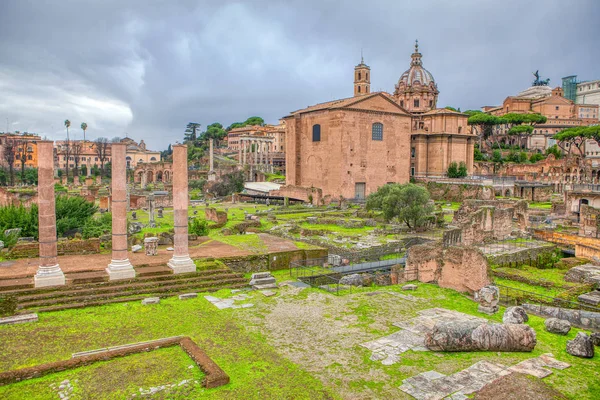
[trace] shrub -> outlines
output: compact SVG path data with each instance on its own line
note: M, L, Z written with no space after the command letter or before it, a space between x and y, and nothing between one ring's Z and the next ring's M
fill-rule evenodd
M4 241L7 247L14 245L19 236L28 236L36 238L38 237L38 208L36 204L33 204L29 209L21 205L18 206L12 205L0 207L0 240ZM16 236L7 237L3 236L6 229L21 228L21 234Z
M67 231L79 228L79 229L83 228L92 217L98 209L93 203L89 202L83 198L77 196L69 197L63 195L57 196L56 203L56 220L57 232L59 236L63 236Z
M194 234L198 236L207 236L209 232L208 222L205 220L200 220L196 218L193 219L188 222L188 230L190 234Z
M84 239L93 238L99 237L104 234L112 232L112 213L105 213L100 216L96 218L90 218L86 223L83 228L82 233Z

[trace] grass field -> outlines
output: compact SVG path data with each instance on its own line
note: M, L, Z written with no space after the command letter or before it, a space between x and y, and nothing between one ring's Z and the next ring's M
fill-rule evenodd
M0 327L1 355L0 370L19 368L68 358L74 352L177 335L189 335L231 376L231 383L220 388L205 390L196 383L202 375L179 348L171 348L124 358L0 387L0 397L4 399L45 399L56 395L56 387L66 378L73 386L72 398L129 398L141 389L190 381L175 388L170 386L158 394L158 398L180 399L197 398L220 399L363 399L382 398L409 399L399 388L404 379L429 370L450 374L483 360L509 365L549 352L573 366L564 370L556 370L543 381L573 399L595 399L600 397L600 354L591 359L581 359L568 355L565 350L566 341L575 337L577 328L564 337L545 332L542 318L531 316L529 323L537 332L537 345L533 353L498 353L492 352L460 353L410 352L402 354L399 364L387 366L370 360L370 352L359 344L399 331L392 323L415 316L419 309L443 307L501 322L503 309L491 317L476 313L477 304L462 294L427 284L419 284L419 290L410 294L423 300L411 302L386 293L401 291L399 286L358 288L343 296L337 296L315 289L281 288L275 297L265 297L257 292L250 292L252 308L218 310L201 296L184 302L175 298L163 300L157 305L143 306L137 302L40 314L40 322ZM290 279L286 270L274 273L279 281ZM211 294L218 297L231 297L231 291L224 290Z

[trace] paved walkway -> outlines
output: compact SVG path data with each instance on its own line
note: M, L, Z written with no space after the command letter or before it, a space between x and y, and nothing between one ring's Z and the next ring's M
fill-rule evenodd
M58 257L60 266L64 273L103 271L111 261L111 253L104 254L72 255ZM246 256L256 254L216 240L211 240L198 244L190 243L189 252L192 259L212 257L217 258L235 256ZM27 258L0 262L0 279L17 279L33 277L37 271L39 263L39 258ZM168 246L159 246L158 256L146 256L143 252L137 253L129 253L129 259L134 267L166 265L174 252L165 250ZM292 241L265 234L260 234L261 238L266 245L269 252L299 250Z

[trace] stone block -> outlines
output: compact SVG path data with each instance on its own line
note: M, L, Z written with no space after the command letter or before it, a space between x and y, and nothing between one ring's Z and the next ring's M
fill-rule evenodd
M553 333L564 335L568 334L571 328L571 323L566 320L555 318L549 318L544 321L546 331Z
M156 304L159 304L160 300L160 298L158 297L152 297L144 299L141 301L142 305Z
M595 332L590 335L590 338L594 346L600 346L600 332Z
M274 289L278 288L277 284L275 283L269 283L265 284L261 284L253 285L253 288L257 290L261 290Z
M412 291L417 290L418 286L413 284L410 284L402 286L402 290Z
M499 298L499 288L493 285L489 285L484 287L475 294L475 301L479 302L478 311L480 312L491 315L497 312L499 308L498 306Z
M134 245L133 247L132 245L131 251L134 253L136 253L140 251L141 249L142 251L142 246L140 245Z
M588 304L596 306L600 305L600 291L595 291L593 292L592 292L580 295L578 297L579 302Z
M503 316L503 323L521 324L528 321L528 316L526 312L522 307L518 306L508 307L505 312Z
M188 293L186 294L182 294L178 296L180 300L190 299L192 298L196 298L198 296L197 293Z
M166 250L169 251L174 251L174 248L172 247L167 247Z
M24 314L0 318L0 325L8 325L21 323L32 322L37 322L38 320L38 315L34 313L30 314Z
M576 338L567 342L566 348L566 352L574 356L585 358L594 358L594 346L590 337L586 334L582 332L578 332Z

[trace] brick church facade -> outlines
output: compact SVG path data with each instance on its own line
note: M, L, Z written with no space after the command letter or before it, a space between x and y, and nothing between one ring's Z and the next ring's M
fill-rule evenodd
M466 162L468 173L472 173L475 138L467 124L468 115L449 110L436 108L439 91L432 75L422 66L421 55L416 44L410 67L400 78L393 95L385 92L370 92L370 68L362 62L354 68L354 97L323 103L293 112L284 118L286 129L286 185L321 188L324 196L351 198L363 198L387 183L407 183L411 176L444 176L451 162Z

